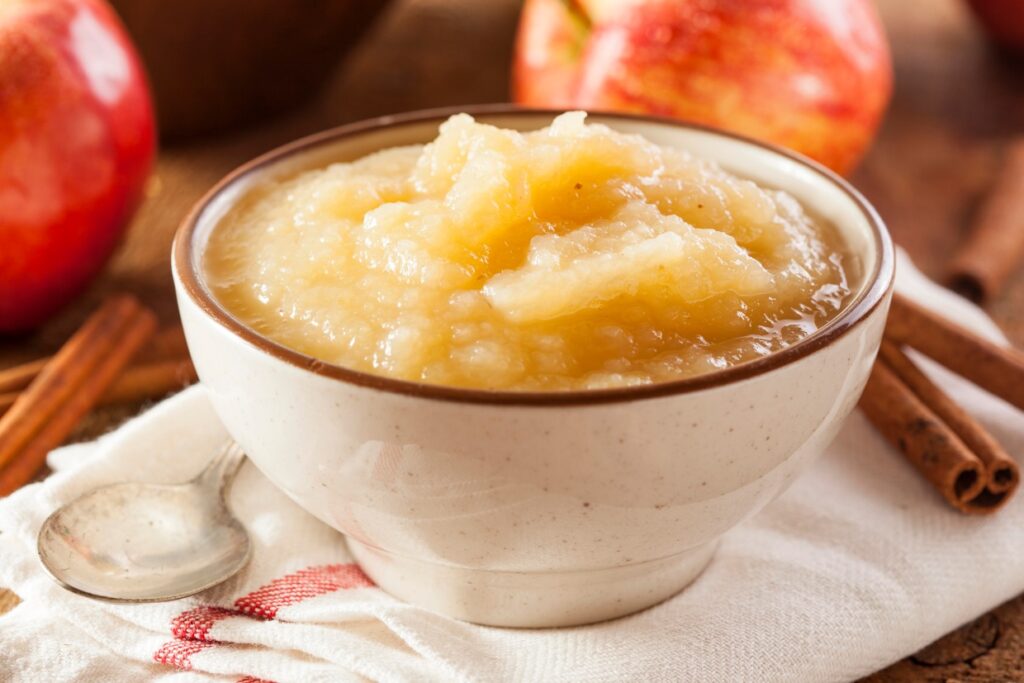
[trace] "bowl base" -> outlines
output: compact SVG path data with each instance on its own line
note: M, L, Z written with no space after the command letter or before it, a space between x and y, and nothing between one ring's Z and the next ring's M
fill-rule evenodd
M347 544L359 565L378 586L395 597L453 618L489 626L533 628L574 626L620 617L650 607L674 595L695 580L709 563L717 546L714 541L666 558L599 570L534 572L494 571L452 566L397 556L346 536Z

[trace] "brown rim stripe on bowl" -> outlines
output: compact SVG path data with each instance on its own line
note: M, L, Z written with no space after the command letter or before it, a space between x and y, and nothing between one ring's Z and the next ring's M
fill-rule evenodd
M894 280L894 255L891 240L880 217L857 190L835 173L812 160L785 149L711 127L659 117L592 111L597 116L625 121L654 123L709 133L764 149L807 167L836 185L855 203L871 226L877 257L873 271L865 277L870 284L845 309L823 327L793 345L762 358L714 372L662 383L603 389L543 392L527 391L502 391L434 385L386 377L327 363L277 343L257 333L225 310L201 282L195 251L194 238L197 225L210 203L231 186L268 166L321 145L368 132L417 123L440 122L454 114L463 112L476 116L555 116L564 110L524 108L500 104L432 109L371 119L324 131L295 141L264 154L235 169L208 191L188 213L174 239L172 262L188 296L216 322L251 345L291 365L330 378L371 389L415 397L476 404L534 406L559 405L583 405L632 401L692 392L721 386L765 373L809 355L839 339L880 305Z

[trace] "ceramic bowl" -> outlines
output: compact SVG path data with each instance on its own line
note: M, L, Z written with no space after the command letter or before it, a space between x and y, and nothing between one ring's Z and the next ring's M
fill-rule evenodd
M340 128L294 142L244 165L216 185L187 217L174 242L173 267L182 321L195 366L223 423L263 473L303 508L341 532L364 572L391 594L452 617L492 625L534 627L579 624L623 615L662 601L693 581L709 562L720 536L774 499L833 438L859 398L880 341L893 282L894 262L891 240L873 208L845 181L807 159L742 138L668 120L599 114L589 119L661 144L682 147L756 181L788 191L823 218L834 223L864 266L849 307L819 331L780 353L710 374L650 386L556 393L495 392L426 385L380 377L321 362L263 338L222 308L209 291L201 267L204 248L219 220L255 184L393 146L430 141L451 110L381 118ZM470 109L479 120L508 128L533 129L547 125L556 113L491 107Z

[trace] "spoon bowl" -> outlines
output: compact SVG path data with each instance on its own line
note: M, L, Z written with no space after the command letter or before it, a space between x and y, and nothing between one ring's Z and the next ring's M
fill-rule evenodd
M223 497L229 483L245 456L237 445L230 444L200 475L188 483L173 485L126 483L104 486L81 496L53 513L42 525L38 538L38 553L45 569L62 585L75 592L102 599L134 602L172 600L190 595L219 584L237 573L248 562L252 548L246 530L229 510Z

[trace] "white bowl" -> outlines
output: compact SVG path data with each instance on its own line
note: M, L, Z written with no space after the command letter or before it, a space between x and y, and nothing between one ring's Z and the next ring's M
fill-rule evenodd
M349 547L367 574L389 593L441 613L483 624L534 627L578 624L620 616L660 602L693 581L710 560L720 536L780 494L806 464L827 446L860 396L881 337L893 281L894 262L891 242L876 212L843 180L807 159L739 137L667 120L598 114L589 119L663 144L685 148L744 176L787 191L837 227L864 267L851 304L821 330L779 353L718 372L652 386L558 393L493 392L424 385L376 376L321 362L261 337L221 307L205 285L201 265L204 245L219 220L254 183L393 146L428 141L451 111L432 111L350 125L300 140L250 162L214 186L186 219L174 243L174 279L187 341L198 372L223 423L265 475L306 510L346 535ZM480 120L509 128L532 129L547 125L555 113L488 107L469 110Z

